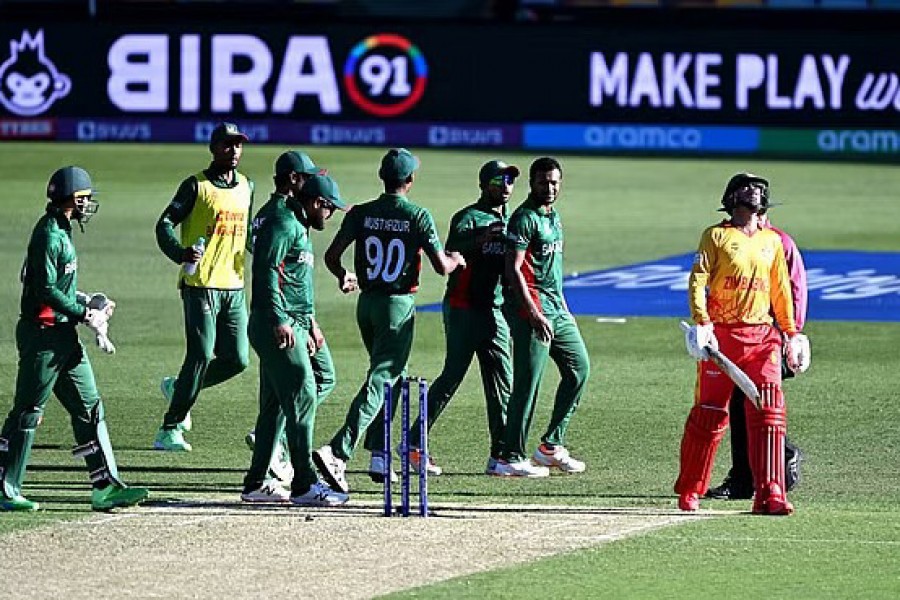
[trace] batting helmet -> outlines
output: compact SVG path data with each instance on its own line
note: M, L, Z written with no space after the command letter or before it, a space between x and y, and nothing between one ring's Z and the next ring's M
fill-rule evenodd
M75 203L74 219L86 224L99 208L99 204L92 198L95 191L92 187L90 175L82 168L75 166L68 166L59 169L52 174L47 187L47 197L54 203L59 203L73 196Z
M767 179L748 172L743 172L735 175L729 180L724 191L721 202L722 206L721 210L731 214L737 205L742 205L763 215L770 206L769 197L769 183Z

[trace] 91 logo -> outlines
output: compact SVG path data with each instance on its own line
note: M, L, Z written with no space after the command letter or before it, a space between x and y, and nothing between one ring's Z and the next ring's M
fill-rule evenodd
M345 88L352 102L367 113L381 117L391 117L401 115L414 107L424 94L427 81L427 64L421 51L407 39L397 34L377 34L367 38L353 47L345 63L343 75Z

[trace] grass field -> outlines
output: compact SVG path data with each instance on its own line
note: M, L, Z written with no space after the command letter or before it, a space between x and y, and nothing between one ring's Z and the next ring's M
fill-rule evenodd
M814 313L806 329L814 345L811 371L786 385L790 435L805 451L804 480L792 496L798 513L783 519L727 514L533 562L397 593L397 597L462 598L680 598L684 597L893 598L900 596L900 448L897 376L900 323L818 322ZM102 210L75 241L79 254L79 288L104 291L119 303L110 333L119 350L110 358L90 349L119 461L128 483L150 486L155 498L190 498L199 493L227 494L236 500L249 456L242 439L255 419L256 364L238 378L203 393L194 411L193 453L175 456L149 450L165 406L157 388L161 376L177 373L183 353L181 306L175 287L176 269L156 248L152 225L183 177L204 167L209 157L204 146L23 144L0 144L6 195L0 227L0 380L4 413L11 400L16 366L14 335L20 291L18 272L31 228L43 210L45 182L54 168L75 162L91 171ZM594 372L570 431L569 447L590 467L584 475L532 481L500 481L480 475L488 452L483 401L475 368L431 435L431 448L449 475L431 480L432 502L504 503L671 510L679 439L692 397L693 371L675 319L634 318L623 324L608 324L580 317ZM792 233L802 249L900 250L900 171L894 166L757 161L633 159L563 156L564 186L559 206L566 229L566 270L587 271L692 251L703 228L714 221L722 186L733 172L748 169L771 177L773 196L785 204L773 210L773 221ZM0 541L20 530L89 517L87 475L70 454L71 434L65 412L51 399L26 481L25 494L47 506L35 515L0 515ZM318 415L316 440L323 443L339 425L367 364L353 317L354 300L341 295L323 267L318 272L318 313L336 361L339 384ZM411 198L431 208L443 236L451 213L477 196L476 170L494 154L420 151L423 165ZM336 178L349 199L364 200L378 194L377 165L383 149L316 148L312 156ZM437 313L420 314L410 372L435 377L443 360L443 334ZM257 206L269 196L273 161L283 148L247 145L242 170L257 182ZM375 502L381 490L364 475L367 457L361 450L350 464L353 502ZM557 375L547 372L532 432L535 441L546 422ZM428 272L424 275L420 303L439 300L444 282ZM749 511L750 502L705 502L703 508ZM338 225L332 221L314 241L320 255ZM502 158L526 168L533 156L503 152ZM723 477L729 453L724 443L713 479ZM528 188L524 180L515 191L513 204L523 200Z

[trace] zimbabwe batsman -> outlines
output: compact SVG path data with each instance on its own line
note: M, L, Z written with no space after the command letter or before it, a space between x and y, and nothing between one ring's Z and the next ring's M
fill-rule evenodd
M786 427L786 411L781 387L782 331L785 337L786 355L791 370L805 370L809 360L809 347L805 337L799 333L793 316L791 290L781 239L776 232L761 227L759 215L768 209L768 181L751 174L742 173L730 178L721 202L730 218L703 231L689 279L689 304L695 325L686 332L686 346L690 355L698 360L694 405L688 416L681 445L680 472L674 487L681 511L696 511L699 507L699 496L707 491L716 451L730 421L727 407L734 385L706 356L704 347L716 347L747 374L760 390L760 409L745 399L745 411L747 415L750 461L755 491L752 511L756 514L789 515L794 511L786 496L784 466L784 442ZM773 327L770 310L774 312L779 328Z

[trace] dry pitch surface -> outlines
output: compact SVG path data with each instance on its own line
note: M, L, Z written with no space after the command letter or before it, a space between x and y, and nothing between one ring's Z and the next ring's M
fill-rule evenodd
M368 598L464 575L530 561L538 558L600 544L698 518L708 518L712 513L690 516L675 511L576 507L435 505L433 518L384 518L375 504L357 504L332 510L239 504L230 497L173 502L156 502L136 508L9 534L0 546L3 580L0 597L94 599L114 590L117 597L162 598L269 598L287 594L307 598Z

